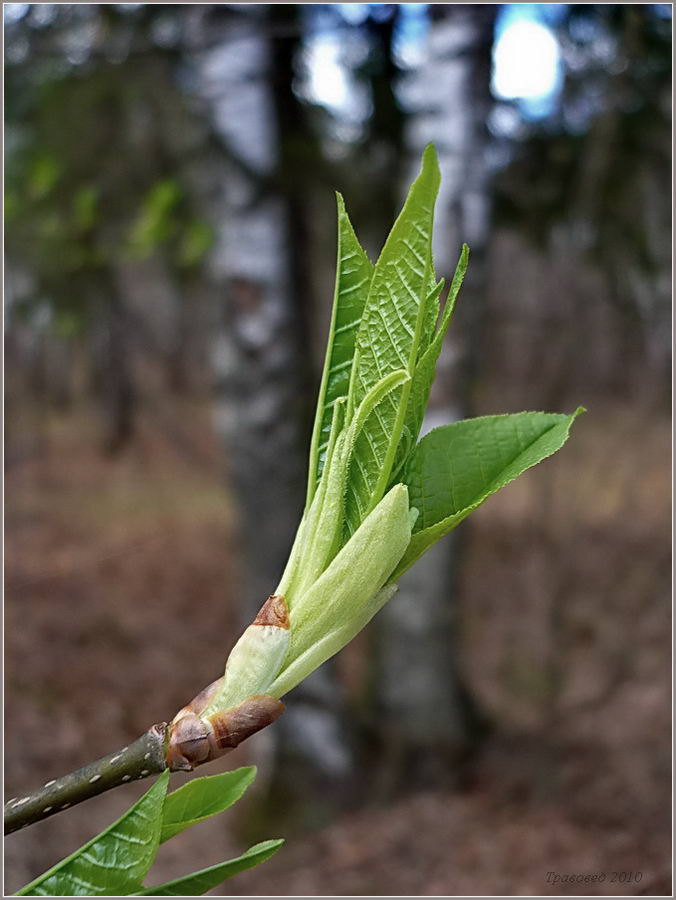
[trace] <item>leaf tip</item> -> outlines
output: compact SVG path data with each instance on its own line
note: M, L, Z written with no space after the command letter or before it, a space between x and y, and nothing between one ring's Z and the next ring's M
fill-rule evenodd
M398 483L390 489L390 494L392 502L405 502L408 508L409 490L408 492L408 486L404 483Z
M438 163L438 161L435 143L430 141L425 147L423 153L423 166Z
M276 852L285 842L285 838L278 838L276 839L268 839L253 845L246 851L247 855L259 852L265 852L269 851Z
M440 171L435 143L431 142L427 144L424 150L422 158L422 173L429 172L434 178L435 182L440 181Z

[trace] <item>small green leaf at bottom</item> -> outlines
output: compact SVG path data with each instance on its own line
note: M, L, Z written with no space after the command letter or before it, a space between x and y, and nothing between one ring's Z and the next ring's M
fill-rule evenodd
M252 766L242 768L216 775L193 779L166 797L164 805L160 843L164 842L180 832L225 810L238 801L256 777L256 768Z
M138 889L155 859L159 843L162 812L170 772L165 771L152 786L125 814L100 834L38 878L17 892L17 896L120 896L127 895Z
M264 841L251 847L243 854L236 858L201 870L157 886L146 888L133 896L199 896L220 884L226 879L242 871L256 866L274 855L284 842L282 839Z

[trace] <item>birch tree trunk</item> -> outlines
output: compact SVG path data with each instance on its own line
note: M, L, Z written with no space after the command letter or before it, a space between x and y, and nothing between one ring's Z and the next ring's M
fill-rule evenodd
M213 357L216 376L216 427L224 443L229 476L236 502L241 574L239 589L243 626L248 623L279 581L302 511L305 495L307 456L315 382L308 342L308 302L302 243L306 218L297 187L302 165L293 153L295 132L300 132L300 109L291 88L291 68L299 31L296 9L261 6L238 12L213 7L201 25L208 30L211 48L199 54L197 70L201 96L207 101L218 139L222 142L228 162L223 167L215 218L220 228L213 260L215 279L224 287L213 340ZM276 775L288 782L303 768L303 798L311 794L313 773L318 787L330 775L335 783L350 771L344 726L340 722L332 669L324 666L295 691L284 717L256 743L284 760Z

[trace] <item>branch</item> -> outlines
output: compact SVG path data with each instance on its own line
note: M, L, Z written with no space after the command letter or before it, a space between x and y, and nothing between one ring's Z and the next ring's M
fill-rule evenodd
M4 813L5 834L9 834L117 786L155 774L159 774L167 768L166 751L168 728L167 723L161 723L151 727L146 733L129 745L58 779L49 781L42 787L22 797L11 799L5 804Z

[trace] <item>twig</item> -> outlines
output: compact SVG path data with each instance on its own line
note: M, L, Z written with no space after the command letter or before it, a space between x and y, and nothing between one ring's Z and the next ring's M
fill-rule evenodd
M42 787L22 797L11 799L5 804L4 813L5 835L13 832L117 786L155 774L159 774L167 768L166 751L168 728L167 723L160 723L151 727L146 733L127 746L60 778L49 781Z

